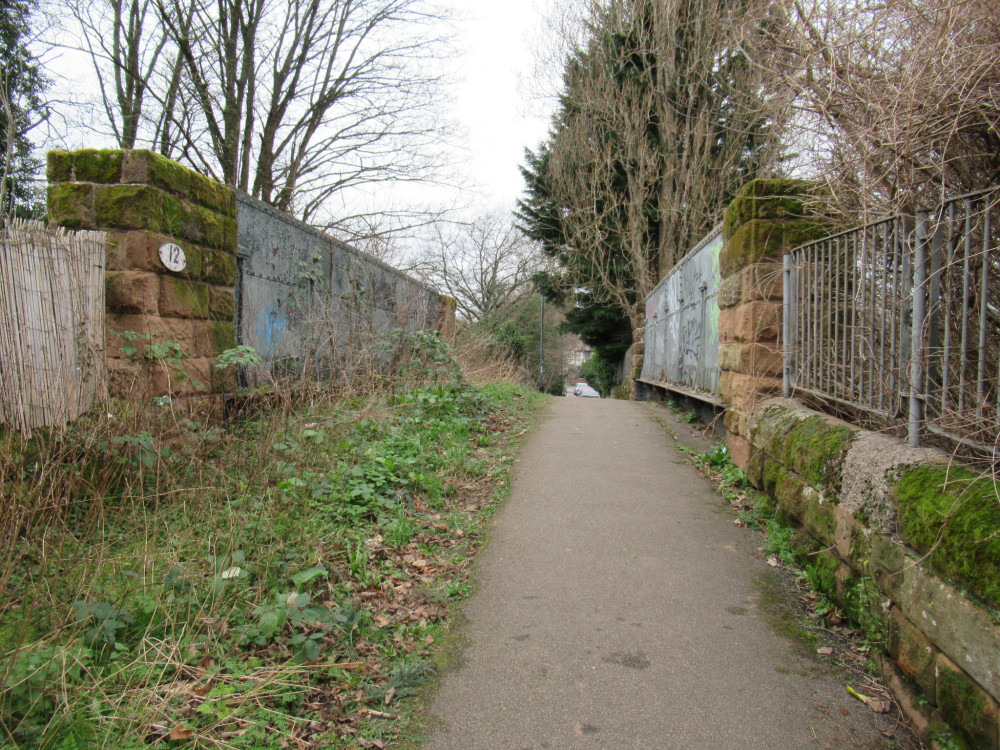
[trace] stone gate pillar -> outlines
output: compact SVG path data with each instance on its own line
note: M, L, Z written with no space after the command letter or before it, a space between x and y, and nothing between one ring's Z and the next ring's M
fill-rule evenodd
M745 469L751 457L748 417L758 400L781 393L782 355L780 348L782 289L782 254L792 248L823 236L827 231L806 204L811 185L798 179L754 180L741 189L726 211L723 229L724 244L720 254L719 333L720 392L727 405L725 416L728 449L735 464Z
M71 153L55 151L48 153L48 210L51 223L70 228L105 230L108 234L106 297L109 386L113 395L146 399L167 396L183 402L194 416L217 417L221 412L222 393L236 389L231 371L222 376L213 368L217 354L235 345L235 303L237 226L235 196L230 188L147 150L106 151L84 150ZM179 363L168 364L142 356L149 343L176 342L184 356ZM131 343L121 335L133 331L140 339Z

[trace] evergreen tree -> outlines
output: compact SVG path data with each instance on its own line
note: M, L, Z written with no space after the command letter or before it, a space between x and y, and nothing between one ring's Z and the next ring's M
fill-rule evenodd
M523 229L561 262L562 276L542 280L541 289L573 291L574 307L567 315L567 325L592 347L606 349L605 357L628 348L634 328L642 325L645 297L673 265L719 220L721 210L740 186L766 168L772 142L754 69L742 54L741 28L754 28L756 0L604 0L594 3L587 23L588 39L567 59L561 101L548 138L536 152L528 152L522 171L527 188L518 213Z
M41 166L40 160L34 157L28 133L48 116L47 108L42 95L48 84L40 63L27 47L30 34L30 18L35 6L34 0L0 0L0 135L3 147L0 151L0 216L29 216L38 211L37 191L33 189L33 182Z

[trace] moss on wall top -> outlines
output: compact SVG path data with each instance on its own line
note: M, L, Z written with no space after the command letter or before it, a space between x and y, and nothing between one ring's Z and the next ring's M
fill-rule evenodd
M126 166L123 172L124 182L144 182L160 188L229 217L235 217L236 213L235 195L231 188L161 155L147 150L134 150L126 153Z
M814 184L802 180L786 179L757 179L746 184L737 194L725 211L723 226L723 236L727 241L738 228L748 221L755 219L801 218L807 215L806 199L814 190Z
M928 555L931 566L939 573L963 584L974 594L993 607L1000 608L1000 502L996 483L990 479L958 466L923 465L903 475L893 490L898 505L899 525L905 541L920 552Z
M792 469L808 483L828 496L835 495L839 492L843 462L847 450L857 435L857 430L838 420L821 415L804 408L785 404L772 404L762 410L752 430L754 445L761 449L784 465Z
M50 151L47 156L47 178L50 183L65 182L87 182L107 184L120 182L123 157L123 152L119 150L106 150L84 149L74 152Z
M73 182L87 182L101 184L131 184L150 185L230 218L235 218L236 212L235 194L231 188L161 155L147 150L103 150L86 149L73 152L49 151L47 161L47 178L50 183Z

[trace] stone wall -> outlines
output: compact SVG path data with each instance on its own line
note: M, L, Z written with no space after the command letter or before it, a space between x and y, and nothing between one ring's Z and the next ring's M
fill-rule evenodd
M798 529L793 545L808 556L810 580L857 621L885 632L887 650L894 664L944 720L974 748L998 749L1000 684L1000 509L994 481L954 464L948 456L932 448L911 448L893 437L866 431L805 407L793 399L760 399L747 420L752 456L747 467L749 480L775 500L777 511ZM932 723L925 732L931 740L942 735Z
M723 245L719 259L722 282L719 292L719 341L720 393L726 404L725 422L728 448L735 464L745 469L750 459L748 418L759 398L781 393L782 356L779 343L782 309L782 254L791 248L822 236L826 231L824 225L811 216L805 200L810 185L796 180L755 180L744 187L726 210L723 228Z
M383 332L392 328L438 328L446 338L454 336L455 306L431 288L317 230L153 152L142 150L108 151L84 150L70 153L55 151L48 155L48 210L51 223L68 228L105 230L108 234L106 295L107 317L106 347L110 392L116 396L147 399L168 397L194 417L220 418L224 395L236 390L235 372L215 369L216 356L239 343L255 345L272 362L280 357L301 361L309 350L365 346L360 328ZM161 258L161 247L177 244L185 256L183 267L171 271ZM350 306L350 314L337 317L329 312ZM310 324L324 312L325 329ZM305 317L310 326L295 323Z
M65 227L106 230L108 235L106 298L107 302L107 352L110 390L115 395L147 398L164 396L181 397L194 413L215 417L221 410L220 394L232 388L232 382L216 374L213 364L216 354L235 345L234 312L234 285L236 281L236 211L233 193L229 188L147 150L107 151L84 150L71 153L51 151L48 158L48 209L51 222ZM149 343L176 342L185 357L173 365L147 356ZM183 270L169 271L160 259L159 248L167 242L181 246L187 259ZM129 331L139 335L139 341L128 341Z
M720 268L723 280L719 295L721 392L726 402L725 423L731 458L772 501L777 514L796 529L792 544L805 556L809 579L864 627L885 634L891 683L903 686L900 674L971 747L998 750L1000 733L1000 508L994 481L957 465L937 449L908 447L896 438L868 431L810 409L793 399L775 398L781 391L782 253L825 234L824 223L809 213L808 184L790 180L759 180L746 185L726 211ZM924 726L929 740L943 738L946 724Z

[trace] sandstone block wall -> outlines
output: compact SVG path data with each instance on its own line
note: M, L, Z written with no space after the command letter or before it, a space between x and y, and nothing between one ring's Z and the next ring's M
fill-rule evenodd
M810 217L807 199L810 185L796 180L755 180L744 187L726 210L723 227L724 244L718 261L723 279L719 294L720 390L727 407L725 418L728 447L735 465L746 468L752 456L748 418L758 400L781 393L782 355L780 346L782 310L782 254L795 246L822 236L826 231L822 223Z
M897 670L921 693L937 714L972 747L997 750L1000 733L1000 534L1000 509L993 480L954 464L946 454L931 448L911 448L891 436L872 433L804 407L794 399L760 399L746 421L752 452L747 468L749 480L775 500L777 512L797 528L794 545L809 558L809 579L856 620L885 635L885 646ZM944 735L933 723L928 729L929 740Z
M236 344L234 287L237 279L236 246L237 230L234 194L229 188L156 154L142 150L110 151L83 150L71 153L51 151L48 158L48 208L51 222L70 228L102 229L108 232L106 299L107 303L107 351L110 387L114 395L148 398L163 396L182 399L193 412L207 417L220 414L222 393L233 388L232 375L220 376L214 369L215 356ZM149 343L176 342L184 356L179 363L168 364L147 357ZM165 243L175 243L185 251L186 267L178 272L169 271L160 260L159 247ZM140 335L136 342L123 337L128 331Z

